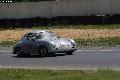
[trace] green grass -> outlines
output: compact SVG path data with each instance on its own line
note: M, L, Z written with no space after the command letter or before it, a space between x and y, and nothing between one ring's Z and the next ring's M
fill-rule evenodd
M120 80L120 73L119 71L115 71L108 69L107 70L103 69L95 71L68 71L52 70L38 70L22 69L0 69L0 80Z
M86 46L89 45L99 45L97 46L102 45L100 46L104 45L111 46L120 45L120 37L110 37L106 38L102 38L88 39L76 39L75 41L80 45Z
M13 27L10 27L10 28L2 28L0 30L8 30L9 29L9 30L13 30L14 29L16 30L16 29L22 29L23 30L23 29L120 29L120 24L106 24L106 25L105 24L104 25L57 25L57 26L52 26L51 24L50 26L37 26L37 27L30 27L30 28L25 28L23 27L23 28L13 28ZM22 27L22 26L21 27Z
M68 25L54 26L43 26L33 27L33 29L120 29L120 24L111 24L107 25ZM29 28L28 27L28 29L29 29Z
M78 45L87 46L93 46L91 45L100 46L104 46L102 45L111 46L120 45L120 37L109 37L107 38L102 38L88 39L75 39L75 40ZM9 46L14 45L19 41L15 40L17 41L0 41L0 45L3 46Z
M19 41L15 40L17 41L0 41L0 46L9 46L14 45Z

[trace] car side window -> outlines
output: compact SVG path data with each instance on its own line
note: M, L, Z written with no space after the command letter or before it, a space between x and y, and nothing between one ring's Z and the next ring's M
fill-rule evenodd
M23 41L27 40L27 34L25 35L24 36L21 40L23 40Z
M33 40L31 39L36 38L34 34L33 33L29 33L25 35L21 40L25 41L28 40Z
M42 37L40 33L37 33L36 36L37 39L41 39Z
M35 36L33 33L29 33L27 36L27 40L31 40L36 37Z

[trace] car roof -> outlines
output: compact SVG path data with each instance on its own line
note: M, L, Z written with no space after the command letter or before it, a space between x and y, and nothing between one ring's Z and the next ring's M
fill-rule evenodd
M30 32L29 32L26 34L31 33L37 33L49 31L51 30L35 30Z

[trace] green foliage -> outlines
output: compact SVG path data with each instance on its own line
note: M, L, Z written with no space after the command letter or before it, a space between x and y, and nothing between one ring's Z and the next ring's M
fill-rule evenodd
M20 29L24 30L25 29L120 29L120 24L108 24L104 25L55 25L43 26L29 27L22 27L22 26L18 28L14 27L4 27L0 26L1 29L0 30L6 30L10 29L11 30Z
M109 25L105 24L107 25L61 25L57 26L59 25L53 26L49 25L51 26L43 26L31 27L34 29L120 29L120 24L107 24ZM23 27L23 29L24 29L24 28ZM28 29L29 29L29 28L28 27ZM31 28L30 27L30 29L31 29Z
M83 46L90 45L106 45L111 46L120 45L120 37L109 37L107 38L102 38L88 39L76 39L75 41L80 45L85 45Z
M0 41L0 45L3 46L9 46L14 45L19 41Z
M104 70L106 69L100 69L96 71L76 71L78 70L74 71L67 71L51 70L37 70L21 69L0 69L0 80L120 80L120 73L119 71L115 71L108 69Z

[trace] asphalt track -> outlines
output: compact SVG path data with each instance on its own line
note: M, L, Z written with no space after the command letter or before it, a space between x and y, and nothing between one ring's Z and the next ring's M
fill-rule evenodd
M58 53L54 55L50 55L46 57L42 57L35 55L18 58L20 57L18 57L14 54L12 54L12 51L0 51L0 68L16 68L39 69L45 69L62 70L95 70L103 68L106 69L104 68L109 68L115 70L119 70L120 72L120 50L79 50L75 52L74 51L73 55L66 55L63 53L64 54Z

